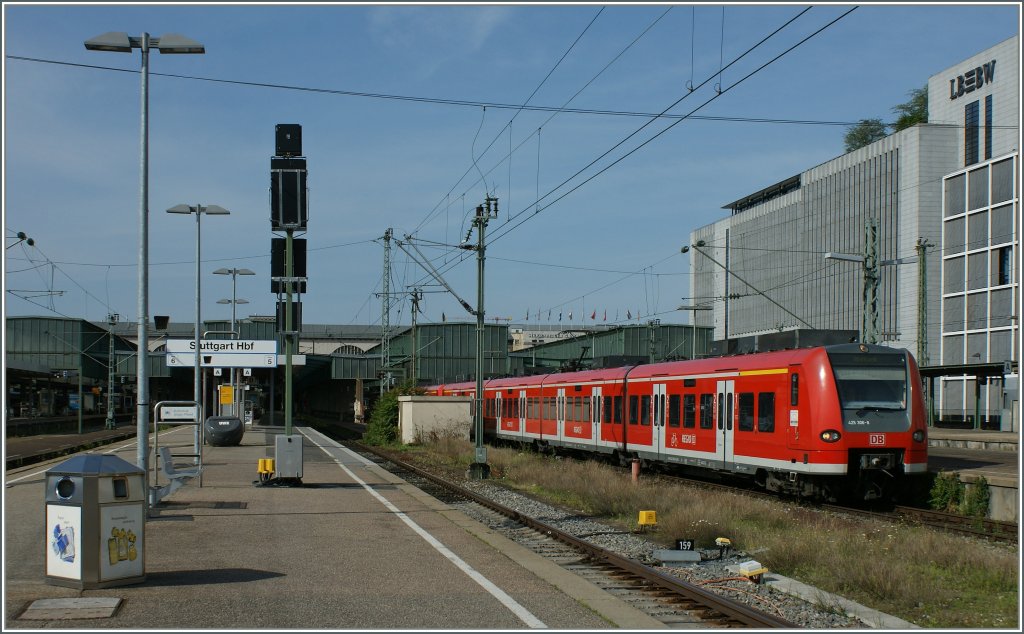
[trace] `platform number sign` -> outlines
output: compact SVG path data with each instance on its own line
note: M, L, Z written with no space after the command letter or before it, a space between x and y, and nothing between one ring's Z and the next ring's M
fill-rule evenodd
M684 551L694 551L695 541L692 539L676 539L676 546L677 550Z

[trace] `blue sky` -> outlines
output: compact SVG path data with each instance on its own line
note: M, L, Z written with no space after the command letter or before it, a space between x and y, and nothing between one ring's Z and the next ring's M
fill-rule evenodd
M1019 4L863 5L815 35L854 5L604 5L352 6L348 5L4 5L4 161L5 309L7 315L63 315L102 321L109 311L133 322L137 317L140 55L86 51L83 41L109 31L184 35L205 44L206 55L150 55L150 313L189 323L194 319L195 223L192 217L164 213L174 204L217 204L233 212L228 217L203 217L202 318L229 319L230 278L211 274L218 267L249 267L258 275L238 278L239 315L271 315L269 178L276 123L301 123L309 173L308 294L303 297L304 323L379 324L384 231L391 226L399 239L411 234L458 294L475 305L477 268L471 252L448 248L466 237L470 213L489 194L498 198L499 216L488 225L486 316L527 323L595 323L657 318L666 323L688 323L689 315L674 309L688 297L689 255L679 254L691 230L725 217L722 206L842 154L844 125L749 122L743 118L847 123L866 118L896 119L891 110L933 74L1020 32ZM423 288L422 321L474 319L393 244L392 291L399 293L391 323L410 323L409 289ZM652 118L606 113L660 113L683 97L667 114L693 116L656 120L622 143ZM728 64L809 6L810 10L733 65ZM32 237L37 246L13 245L19 230ZM341 93L367 93L430 99L402 100ZM527 104L540 110L516 110L496 105ZM554 112L561 107L602 113Z

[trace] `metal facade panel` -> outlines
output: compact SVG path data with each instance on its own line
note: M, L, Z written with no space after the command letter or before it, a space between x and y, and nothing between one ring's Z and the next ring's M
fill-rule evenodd
M377 379L381 366L379 357L339 356L331 356L331 379Z

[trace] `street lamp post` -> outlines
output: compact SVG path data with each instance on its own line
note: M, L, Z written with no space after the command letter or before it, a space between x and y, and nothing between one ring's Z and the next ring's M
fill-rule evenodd
M140 199L139 216L140 228L138 280L138 347L139 353L137 363L137 435L138 439L137 466L148 472L149 393L147 364L148 360L148 156L148 60L150 46L155 47L163 54L202 54L206 51L202 44L177 34L168 34L154 39L146 32L140 37L131 37L122 32L109 32L84 42L87 50L131 53L133 48L141 49L141 122L140 145Z
M196 214L196 231L195 300L194 347L194 399L196 403L196 412L197 424L195 429L194 438L195 463L199 465L201 452L200 433L204 418L202 414L201 377L200 347L201 343L200 318L201 310L201 278L200 274L201 256L201 218L202 214L211 215L229 215L228 210L216 205L205 206L201 205L192 206L181 204L165 210L169 213L182 214Z
M217 275L232 275L232 300L223 299L219 300L217 304L232 304L231 329L235 338L239 338L239 334L236 330L236 304L243 304L249 301L242 299L236 299L236 283L237 275L255 275L255 272L244 268L220 268L212 272ZM236 392L236 370L233 366L230 370L230 381L232 392L232 415L238 416Z

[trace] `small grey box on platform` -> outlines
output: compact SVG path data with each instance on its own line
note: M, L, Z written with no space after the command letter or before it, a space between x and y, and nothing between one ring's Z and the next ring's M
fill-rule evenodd
M303 478L303 436L298 434L286 435L282 434L275 437L275 470L278 478Z
M676 550L668 549L656 549L653 554L655 558L664 563L693 562L697 562L701 561L701 554L697 551Z

